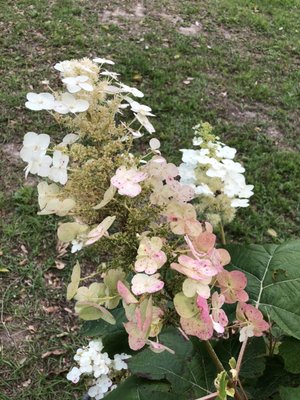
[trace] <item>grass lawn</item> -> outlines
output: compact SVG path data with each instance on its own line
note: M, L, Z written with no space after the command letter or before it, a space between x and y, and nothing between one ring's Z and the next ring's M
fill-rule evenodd
M65 59L98 56L110 58L116 62L115 72L122 73L122 82L139 87L145 94L145 104L149 104L156 115L157 136L163 143L163 152L172 162L180 163L180 148L190 147L193 126L201 120L210 122L222 140L238 149L238 159L245 164L247 181L255 186L255 194L251 201L251 207L238 212L238 217L227 229L229 241L254 242L278 242L299 236L300 210L300 115L299 110L300 0L197 0L193 1L155 0L147 2L95 0L7 0L1 4L2 51L0 57L1 80L0 123L0 162L1 176L0 199L0 278L1 282L0 329L0 400L51 399L57 394L63 400L80 398L85 388L67 383L65 376L70 367L74 351L80 344L78 320L73 316L71 303L66 303L64 295L74 257L64 256L66 267L61 270L54 267L57 256L55 233L56 218L37 216L36 178L30 177L24 185L23 165L17 156L26 131L61 135L47 114L31 112L24 107L24 99L28 91L43 91L42 80L47 79L56 86L54 64Z

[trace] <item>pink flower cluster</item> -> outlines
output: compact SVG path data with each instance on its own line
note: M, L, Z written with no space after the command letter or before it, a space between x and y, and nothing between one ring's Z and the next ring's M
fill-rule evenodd
M138 195L142 189L139 182L153 190L150 199L152 204L161 208L161 218L160 225L167 225L173 235L180 236L186 242L173 250L172 258L177 257L177 262L168 262L167 255L164 249L168 244L167 239L156 236L150 236L148 231L140 234L140 241L133 269L135 273L131 281L131 288L119 281L118 292L122 298L128 321L124 325L129 335L129 344L132 349L137 350L148 344L153 351L161 351L166 349L159 342L157 337L163 327L164 309L152 304L160 304L158 299L166 295L165 273L169 267L183 276L181 292L174 294L174 307L180 318L181 329L185 334L196 336L202 340L208 340L214 335L223 335L228 324L228 317L222 308L224 304L232 304L238 302L237 320L234 326L241 327L240 341L250 336L260 336L269 326L264 320L260 311L245 303L249 299L245 289L247 282L246 276L241 271L228 271L224 268L230 261L230 254L224 249L216 248L216 238L209 223L202 223L198 221L195 208L189 201L193 199L194 194L192 189L178 180L178 170L176 166L166 161L155 147L153 157L139 170L132 168L128 170L124 167L119 168L110 183L119 189L119 194L133 197ZM156 341L149 340L155 335Z
M187 277L183 283L182 292L176 295L174 301L175 307L177 312L180 316L181 327L186 334L196 336L203 340L208 340L213 336L214 331L218 334L223 334L228 323L228 319L225 312L221 307L226 303L231 304L238 302L237 313L237 326L241 327L240 336L240 341L244 341L246 337L255 336L261 336L263 332L269 328L269 324L263 320L263 317L260 311L251 305L245 303L249 298L247 292L244 290L247 284L246 276L241 271L227 271L223 267L230 262L230 258L229 254L225 249L215 249L216 236L211 232L206 231L193 238L186 236L186 240L190 253L187 255L181 255L177 258L179 263L172 263L171 268L179 272ZM215 289L211 296L211 289L219 288L219 292Z

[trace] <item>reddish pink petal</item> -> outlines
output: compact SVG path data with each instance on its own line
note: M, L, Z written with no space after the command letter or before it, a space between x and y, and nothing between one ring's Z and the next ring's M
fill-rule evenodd
M209 314L209 309L208 304L206 300L200 296L197 296L196 303L198 308L200 312L200 317L203 322L209 323L210 319Z
M213 333L213 325L211 320L209 318L209 322L205 322L200 319L194 318L186 319L188 318L180 318L180 321L182 328L186 334L198 337L202 340L208 340L212 337Z
M122 281L118 281L117 284L117 288L118 292L126 304L131 304L138 303L138 301L133 295L128 288L124 285Z

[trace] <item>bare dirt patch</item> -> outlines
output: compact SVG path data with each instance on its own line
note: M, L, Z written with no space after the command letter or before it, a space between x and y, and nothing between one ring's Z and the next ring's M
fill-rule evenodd
M20 150L22 146L22 145L14 143L9 143L2 145L1 150L2 148L2 151L7 158L12 164L19 165L21 164L20 154Z
M184 26L185 22L183 18L178 13L176 10L169 7L167 11L160 10L156 7L154 8L152 4L147 4L146 8L143 3L138 2L135 6L131 6L115 7L107 6L100 12L99 17L100 22L105 23L110 23L115 24L121 28L126 28L131 32L140 30L138 28L145 17L149 17L153 19L162 21L163 23L167 22L174 26L179 33L186 36L196 36L204 33L202 24L197 21L189 26Z
M202 33L203 31L203 27L201 23L197 21L196 23L192 24L188 27L182 27L182 26L178 28L178 32L186 36L196 36Z
M137 3L135 7L128 9L123 8L119 7L112 9L105 9L99 16L101 22L108 23L113 23L118 25L121 24L122 26L122 20L137 21L137 22L141 19L145 17L146 13L146 9L143 5L142 3Z

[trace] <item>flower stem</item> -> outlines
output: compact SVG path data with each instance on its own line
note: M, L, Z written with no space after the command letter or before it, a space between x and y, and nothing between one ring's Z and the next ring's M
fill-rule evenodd
M237 375L238 377L241 367L243 358L246 348L248 340L248 338L246 338L246 339L243 343L240 350L237 361L236 369Z
M226 245L226 240L224 228L222 220L221 220L219 224L220 225L221 241L223 245Z
M209 354L216 366L218 370L218 371L223 372L221 371L226 371L222 363L213 348L210 342L208 341L204 341L204 343ZM243 396L242 398L240 394L236 388L235 393L235 399L238 400L248 400L246 395L240 383L240 388ZM216 393L213 393L209 395L196 400L206 400L215 399L216 397ZM228 375L229 381L234 388L236 386L230 377ZM243 353L242 356L243 358ZM213 397L208 397L211 396Z
M218 357L211 344L208 340L206 341L204 341L204 343L209 354L217 368L219 372L225 371L225 369L223 365Z
M197 400L213 400L217 398L218 394L218 392L213 392L215 393L212 393L203 397L196 399Z

